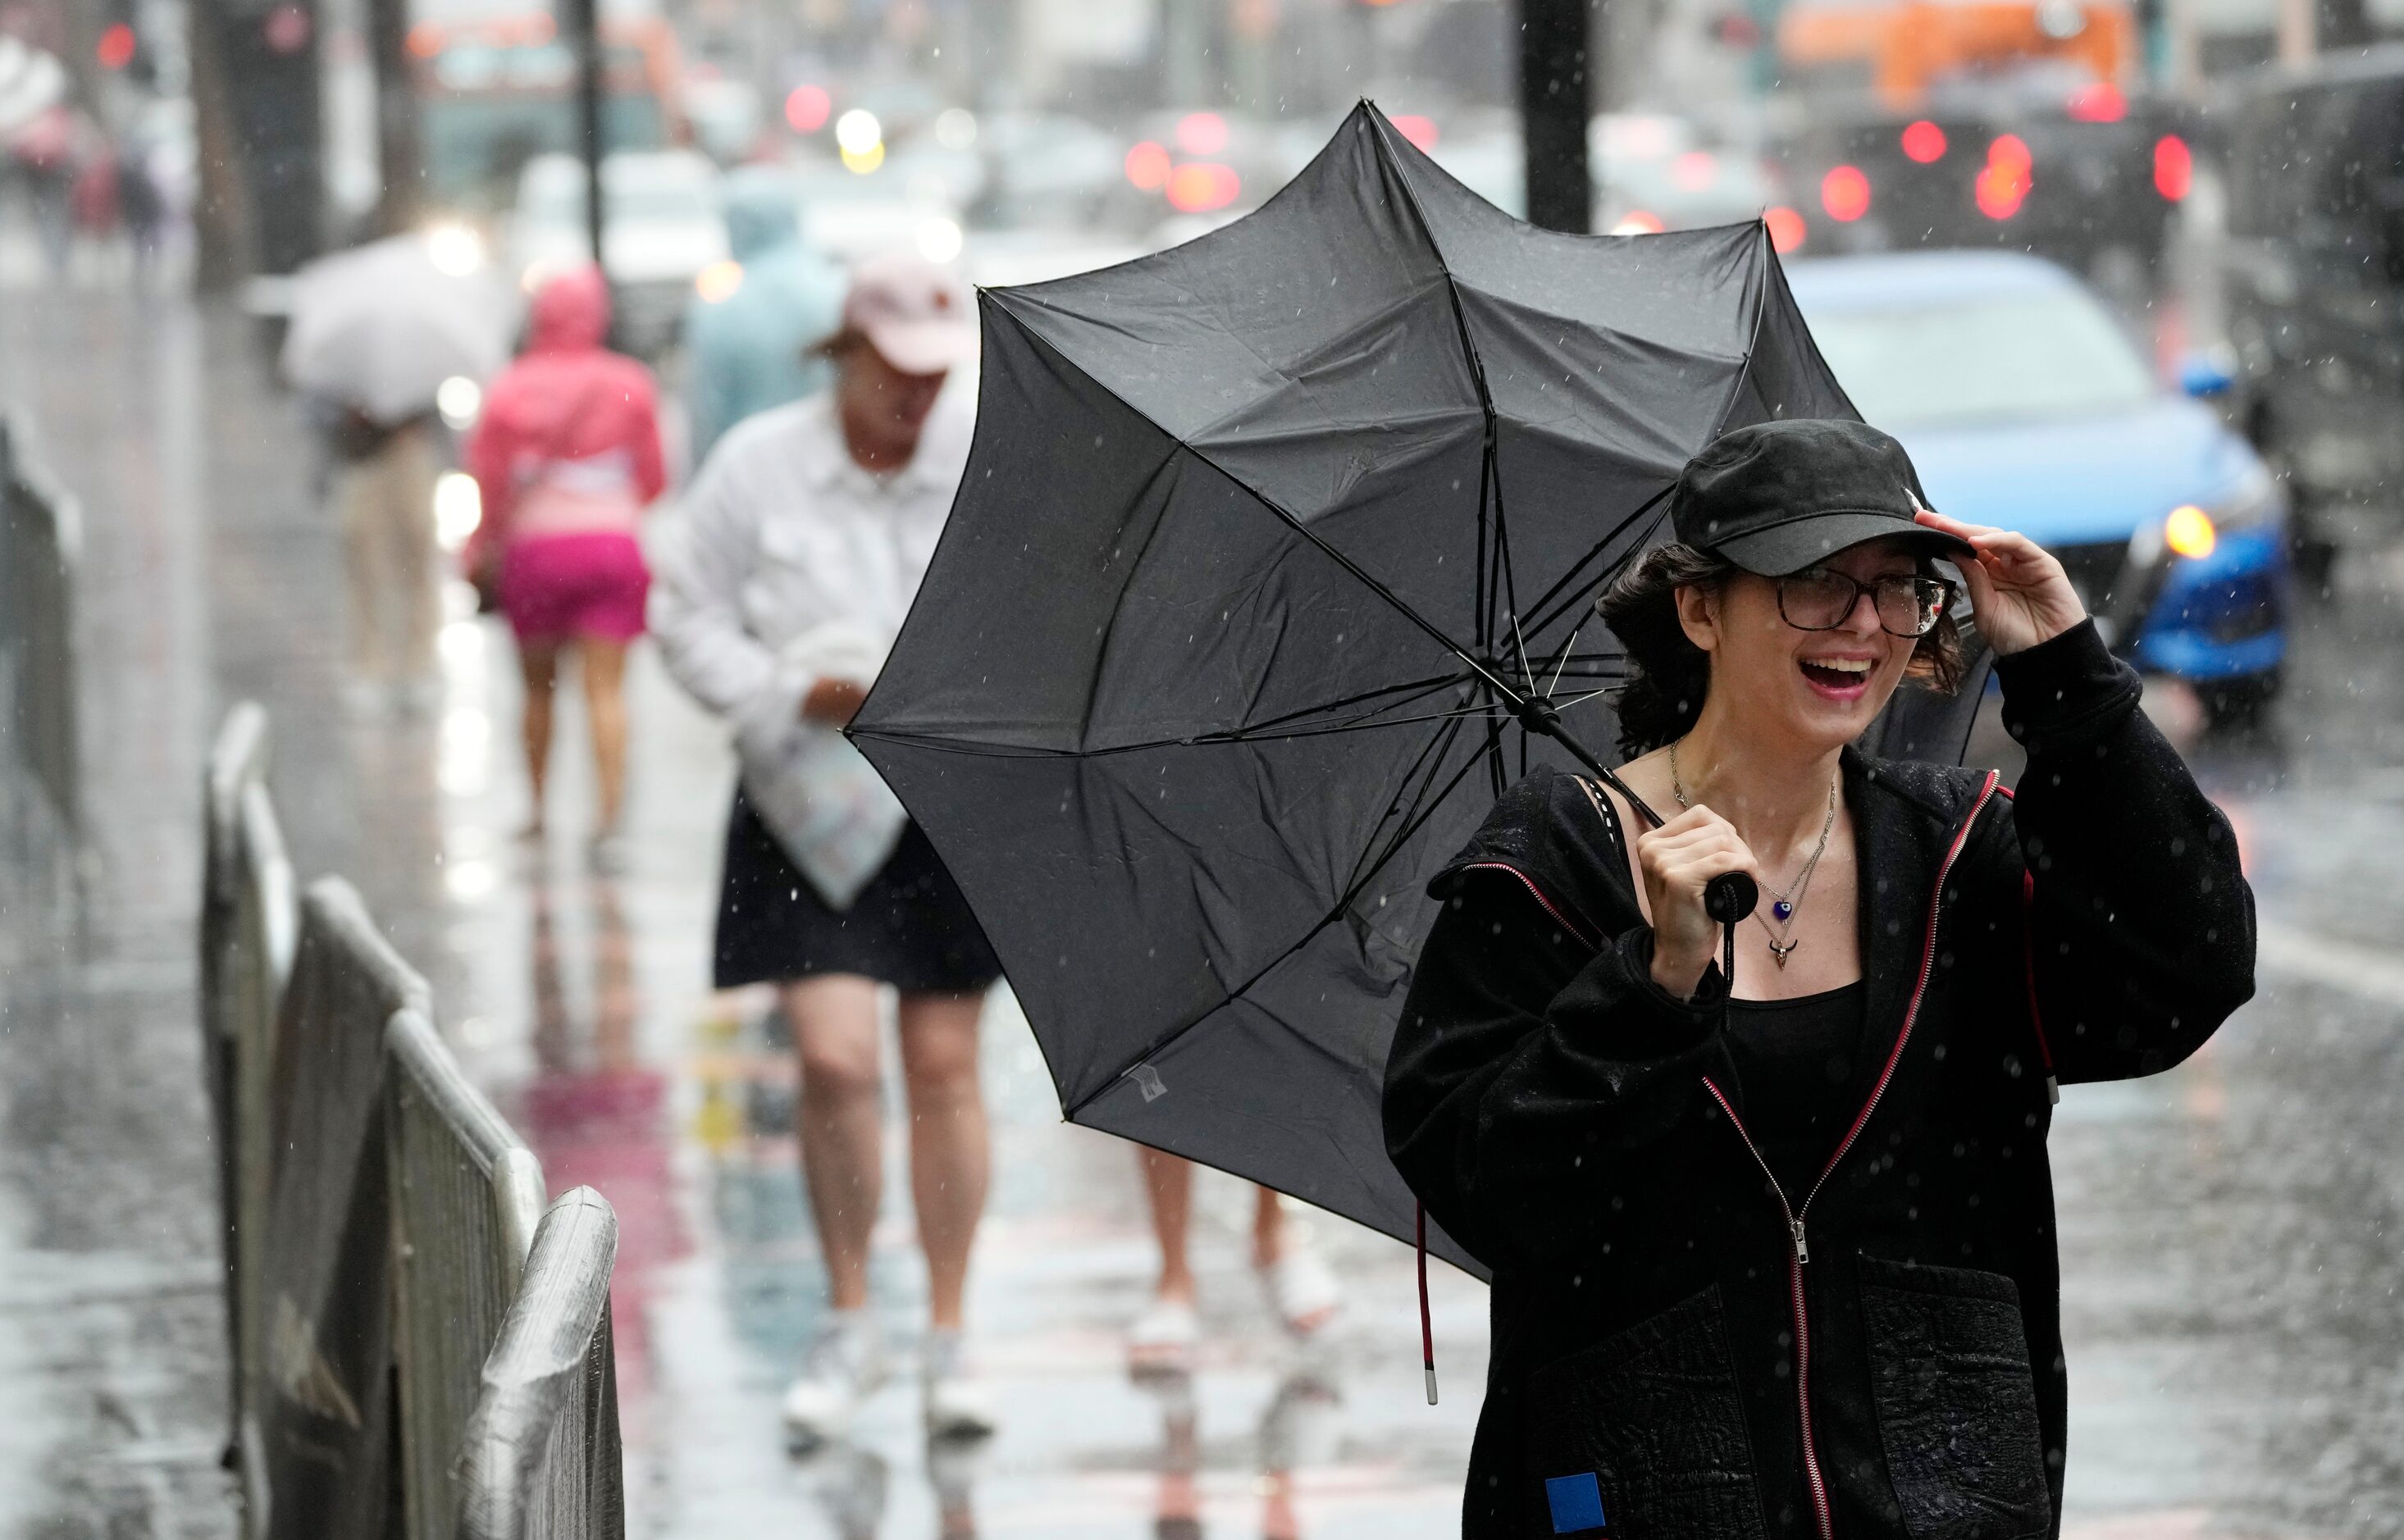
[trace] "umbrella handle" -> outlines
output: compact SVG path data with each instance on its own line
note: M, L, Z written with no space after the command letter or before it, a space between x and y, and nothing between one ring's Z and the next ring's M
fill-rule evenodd
M1758 887L1754 878L1743 872L1731 872L1713 879L1705 886L1704 902L1707 914L1724 925L1732 927L1754 911L1758 902ZM1557 719L1549 719L1545 730L1628 802L1631 808L1656 828L1666 822L1612 770L1603 766L1570 735L1560 729Z

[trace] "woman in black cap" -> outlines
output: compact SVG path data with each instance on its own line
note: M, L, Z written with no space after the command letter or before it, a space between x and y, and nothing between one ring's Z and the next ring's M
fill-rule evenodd
M1494 1271L1492 1367L1464 1498L1464 1534L2020 1540L2058 1529L2066 1409L2048 1134L2054 1084L2148 1075L2185 1060L2252 991L2253 909L2230 828L2138 707L2138 680L2106 651L2057 562L2024 537L1931 514L1900 445L1861 423L1797 420L1730 431L1688 465L1672 498L1676 543L1642 559L1599 604L1638 668L1619 702L1625 789L1544 770L1519 783L1432 888L1445 907L1425 946L1390 1061L1384 1110L1390 1152L1432 1214ZM2029 751L2016 802L1987 773L1863 758L1852 746L1908 674L1950 688L1961 658L1936 558L1956 561L2003 685L2006 725ZM1735 871L1758 883L1758 908L1728 933L1704 910L1705 884Z

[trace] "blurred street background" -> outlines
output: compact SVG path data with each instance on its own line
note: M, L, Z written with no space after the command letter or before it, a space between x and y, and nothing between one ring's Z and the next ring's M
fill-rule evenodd
M981 1035L996 1154L968 1313L1003 1417L990 1440L930 1444L905 1386L871 1399L850 1438L797 1458L779 1437L776 1397L817 1326L825 1283L798 1173L795 1055L771 993L708 988L733 748L642 642L630 653L626 812L600 850L581 698L564 692L547 831L531 841L512 644L459 568L481 508L461 456L489 379L448 375L421 422L439 604L426 657L390 678L359 670L334 423L279 362L315 258L396 236L507 311L599 248L620 348L658 371L671 503L726 422L720 336L804 259L832 271L899 248L991 285L1076 272L1193 239L1272 197L1364 95L1454 177L1538 224L1624 235L1761 219L1830 362L1866 417L1903 437L1947 512L2025 529L2061 554L2241 835L2262 912L2261 992L2199 1057L2167 1076L2070 1092L2056 1125L2072 1401L2066 1533L2082 1540L2404 1536L2404 4L2371 0L0 0L0 395L10 456L75 504L76 818L12 789L0 908L0 1536L235 1535L216 1190L193 1009L202 760L228 706L257 699L273 721L273 789L300 875L344 874L440 1002L440 1033L564 1188L590 1183L621 1217L613 1301L630 1535L1433 1537L1452 1533L1484 1361L1485 1289L1439 1265L1430 1276L1442 1405L1421 1396L1411 1252L1296 1205L1289 1220L1342 1281L1343 1313L1305 1340L1281 1329L1250 1265L1251 1188L1203 1172L1194 1234L1203 1340L1186 1372L1131 1374L1126 1339L1159 1268L1132 1147L1069 1124L1006 985L986 1001ZM907 1346L928 1292L902 1183L889 1181L871 1276L874 1306ZM9 692L11 758L35 759L22 684Z

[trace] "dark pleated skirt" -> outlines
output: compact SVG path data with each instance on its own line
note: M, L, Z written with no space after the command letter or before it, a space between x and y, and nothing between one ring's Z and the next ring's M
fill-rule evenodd
M975 993L1000 977L1000 964L961 893L917 824L909 822L892 855L845 912L832 909L794 866L738 788L729 824L714 952L714 982L720 989L832 974L861 975L907 992Z

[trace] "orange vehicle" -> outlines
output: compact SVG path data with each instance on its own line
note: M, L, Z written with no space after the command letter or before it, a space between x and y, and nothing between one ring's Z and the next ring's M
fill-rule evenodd
M491 212L508 203L525 161L541 153L576 151L575 54L546 8L452 22L421 21L407 36L416 87L424 167L432 201L466 212ZM673 33L665 21L655 18L601 22L603 146L608 150L654 150L684 143L689 133L677 99L680 72Z
M1873 5L1797 5L1784 10L1778 26L1781 62L1791 74L1803 79L1828 78L1868 85L1885 107L1908 111L1925 103L1931 84L1950 78L1990 75L2034 64L2069 64L2082 68L2095 81L2118 85L2135 58L2135 23L2128 7L2111 0L1901 0Z

